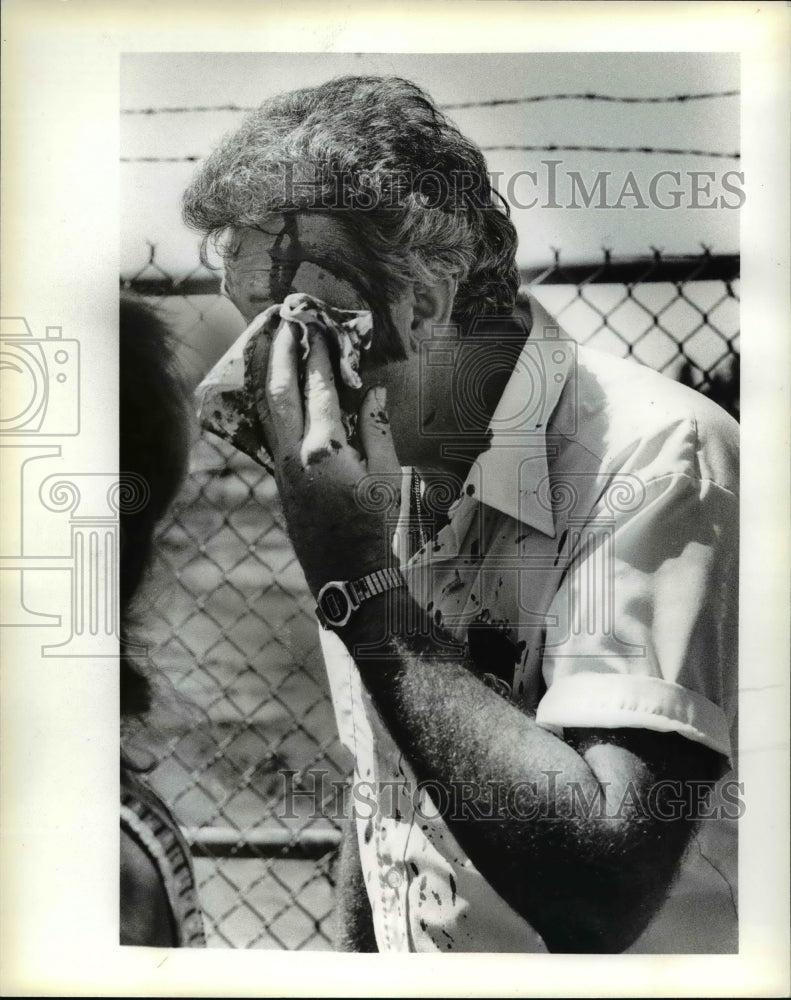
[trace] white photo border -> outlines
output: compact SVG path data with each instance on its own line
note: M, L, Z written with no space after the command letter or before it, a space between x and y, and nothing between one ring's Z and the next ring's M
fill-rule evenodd
M746 809L740 832L740 953L733 956L546 956L533 955L351 956L222 950L190 951L120 948L117 943L117 720L117 661L42 656L29 628L3 635L2 732L2 989L7 995L260 996L448 995L587 996L784 996L788 990L788 639L789 217L788 4L436 2L326 5L253 2L200 3L67 0L4 3L3 47L2 316L25 316L33 332L59 325L65 337L80 336L82 417L80 432L59 444L72 467L110 474L117 468L117 347L108 333L117 314L119 261L119 55L134 51L718 51L742 54L742 130L746 201L742 211L742 431L744 464L741 663L754 691L742 703L740 780L744 781Z

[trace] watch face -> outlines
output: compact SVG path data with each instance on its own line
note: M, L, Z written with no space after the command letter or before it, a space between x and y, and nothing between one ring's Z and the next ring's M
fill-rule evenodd
M320 593L318 601L319 607L329 624L334 625L344 625L350 616L351 610L349 598L343 589L337 585L330 584Z

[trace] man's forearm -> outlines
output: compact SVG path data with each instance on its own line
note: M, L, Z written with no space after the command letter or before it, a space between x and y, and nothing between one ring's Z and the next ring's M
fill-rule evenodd
M437 640L437 630L424 617L412 636L401 633L391 625L421 616L405 592L395 598L387 594L366 603L342 635L359 668L365 684L397 744L405 751L419 780L480 789L481 796L491 799L491 781L514 792L516 809L524 815L547 809L563 813L563 801L546 802L546 794L562 797L571 785L590 797L600 790L596 776L577 752L484 684L480 679L461 645L454 654ZM510 821L504 809L499 822L483 823L481 835L491 851L503 852L534 840L534 849L550 833ZM391 627L388 638L374 649L366 648L382 639L385 619ZM559 780L540 781L548 773Z
M465 809L444 815L446 822L472 861L497 891L542 934L551 950L616 950L627 945L632 926L647 921L666 888L686 834L665 830L672 847L658 858L644 848L654 834L626 810L614 815L635 770L596 772L597 752L591 755L592 764L570 744L538 726L535 721L482 683L461 646L453 657L430 633L429 624L404 591L394 600L386 595L366 603L342 634L379 713L410 762L418 780L437 782L454 800L454 790L464 788ZM580 804L598 801L604 796L603 814L592 820ZM419 622L414 636L405 635L392 625L410 620ZM390 622L390 634L382 641L384 619Z

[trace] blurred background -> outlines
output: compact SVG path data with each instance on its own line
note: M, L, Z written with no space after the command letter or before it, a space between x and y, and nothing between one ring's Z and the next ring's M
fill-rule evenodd
M159 303L180 339L182 364L193 387L244 328L240 316L219 293L220 275L198 262L198 237L180 222L180 197L198 163L251 106L276 93L350 73L400 75L417 82L485 152L499 191L509 199L520 240L519 258L524 283L577 341L647 364L704 392L738 417L739 140L739 57L712 53L400 54L135 53L122 57L121 158L122 247L120 285ZM338 787L351 763L338 743L321 661L312 604L286 536L272 481L261 469L211 435L196 433L188 477L161 534L140 612L160 679L156 707L138 739L141 760L156 760L149 779L170 805L192 844L210 945L286 949L329 949L332 936L333 860L342 809ZM585 197L605 171L606 198ZM702 865L699 892L709 892L712 872ZM667 951L685 951L687 940L665 941ZM682 191L677 208L672 205L671 189ZM679 909L694 907L694 900L678 899Z

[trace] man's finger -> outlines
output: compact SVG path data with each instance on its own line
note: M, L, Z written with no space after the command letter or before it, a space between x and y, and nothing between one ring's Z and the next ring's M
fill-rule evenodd
M335 385L331 362L326 342L321 332L310 329L310 351L305 364L305 433L301 451L302 462L306 466L313 464L340 450L346 442L337 390Z
M296 339L290 323L283 321L275 333L269 356L269 367L266 384L266 396L280 451L293 452L297 451L303 434L303 411L298 378L298 352Z
M400 471L400 463L396 453L386 408L386 392L384 387L375 387L366 394L359 412L358 431L365 456L367 460L368 473L394 473Z
M272 343L272 338L259 333L255 340L250 358L249 382L254 399L257 418L264 438L260 443L271 457L273 453L273 443L275 437L267 392L267 375L269 368L269 359Z

